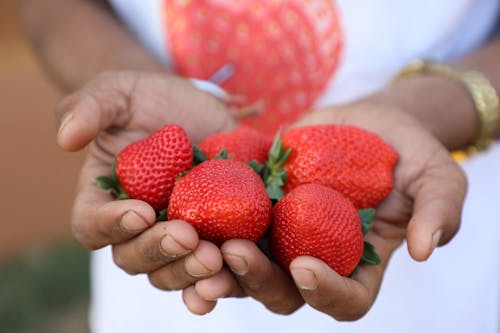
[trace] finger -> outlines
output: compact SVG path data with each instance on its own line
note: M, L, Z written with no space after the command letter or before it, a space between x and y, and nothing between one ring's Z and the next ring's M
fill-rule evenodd
M340 276L321 260L305 256L294 259L290 265L290 272L305 302L314 308L331 316L337 320L348 321L359 319L368 312L373 303L380 288L383 275L391 255L401 242L397 241L387 241L371 231L365 239L374 245L377 253L381 259L381 264L373 266L364 265L358 266L353 278Z
M289 314L299 308L304 303L293 282L286 273L268 259L265 254L260 251L256 244L247 240L235 239L226 242L222 245L221 250L224 260L228 266L234 273L237 280L243 290L250 296L264 304L268 309L276 313Z
M175 220L176 221L161 222L156 224L136 237L126 242L118 244L113 246L113 259L118 266L130 274L148 273L158 269L166 265L187 255L197 248L199 242L198 235L194 228L188 223L183 221Z
M88 249L94 250L108 245L123 242L133 237L155 223L156 214L153 208L148 204L142 201L136 200L127 200L113 201L110 195L104 190L99 188L95 180L96 177L108 174L110 167L105 163L97 160L89 156L84 164L81 174L72 214L72 232L75 239L81 244Z
M218 273L222 267L222 257L218 248L213 244L207 241L201 240L194 252L179 260L173 262L149 274L149 280L154 286L162 290L181 290L198 281Z
M55 109L55 115L58 128L57 142L64 150L73 151L81 149L93 140L101 130L105 129L112 126L118 127L122 127L130 120L131 114L129 110L129 98L139 77L137 73L131 71L129 72L108 72L101 74L83 88L61 100L57 105Z
M208 301L202 298L198 295L194 286L189 286L183 290L182 297L184 303L189 310L194 314L200 315L204 315L210 312L214 309L216 305L216 301Z
M290 269L291 273L304 299L310 306L339 320L345 321L358 319L368 311L372 298L369 289L359 282L339 275L320 260L312 257L300 257L291 262Z
M445 244L455 235L459 228L461 220L462 207L464 202L467 186L467 182L464 173L457 164L450 159L448 163L429 168L427 168L425 172L410 188L409 194L414 198L414 210L413 215L409 223L407 232L408 248L409 252L414 259L420 261L426 260L437 246Z
M222 269L220 272L208 278L196 282L195 286L197 294L203 299L210 301L214 301L220 298L231 297L242 297L246 295L232 274L226 269Z

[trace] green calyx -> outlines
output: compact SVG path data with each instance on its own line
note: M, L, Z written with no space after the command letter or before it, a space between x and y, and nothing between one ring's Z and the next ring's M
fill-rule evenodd
M364 241L364 247L363 254L356 268L350 276L348 276L352 278L356 273L359 265L379 265L382 261L378 254L376 253L375 248L370 242ZM372 229L373 225L373 220L376 214L376 210L372 208L362 209L358 210L359 217L360 217L363 236L366 236L368 232Z
M207 157L201 149L197 145L193 145L193 166L199 165L209 159ZM229 159L227 151L227 149L225 148L212 158L217 159L225 159L225 160Z
M195 166L207 160L207 158L205 154L203 152L197 145L193 145L193 166Z
M193 166L195 166L202 163L208 159L201 149L196 145L193 145ZM265 168L265 164L260 164L257 160L254 160L247 162L247 165L251 167L257 174L261 175ZM230 159L226 148L223 148L215 157L214 155L214 159L226 159L224 160Z
M280 138L280 133L278 132L274 139L273 143L269 152L268 159L263 168L262 175L269 197L274 201L280 200L284 195L282 188L286 181L287 176L286 171L283 167L284 164L287 160L291 152L290 148L285 150L283 142Z
M265 167L264 164L260 164L257 160L253 160L247 163L247 165L251 167L257 174L261 175Z
M370 243L366 241L364 241L364 250L363 255L358 265L377 265L381 263L381 259L378 255L375 250L375 247Z
M358 214L360 218L362 227L362 232L364 237L370 231L373 226L373 220L375 216L376 212L376 210L372 208L368 208L366 209L362 209L358 210Z
M111 177L106 176L102 176L96 177L96 181L99 187L104 189L116 200L122 200L130 198L121 185L117 176L116 171L116 158L112 165L111 170Z
M168 221L168 208L165 208L156 213L156 222L161 222Z

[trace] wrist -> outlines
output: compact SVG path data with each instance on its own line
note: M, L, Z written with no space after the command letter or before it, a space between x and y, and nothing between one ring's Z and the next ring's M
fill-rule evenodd
M474 103L467 89L458 81L436 74L427 73L425 74L406 77L365 98L364 101L390 107L410 115L416 119L449 150L458 149L474 142L479 132L480 123L475 110Z

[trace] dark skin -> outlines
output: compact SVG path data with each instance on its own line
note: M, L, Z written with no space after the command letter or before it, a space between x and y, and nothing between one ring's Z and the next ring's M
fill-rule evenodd
M394 190L378 209L374 228L367 237L382 258L382 266L362 266L353 279L341 277L319 260L309 257L299 257L291 263L292 279L266 257L252 242L236 239L224 243L221 248L199 238L194 229L187 222L154 223L155 213L147 203L136 200L114 201L94 184L94 177L108 173L114 156L126 145L153 132L161 123L174 122L184 126L195 143L211 133L232 128L236 124L225 104L193 87L189 82L168 72L144 50L119 22L103 0L23 0L23 20L42 64L63 92L71 92L56 106L56 117L59 129L57 142L64 149L72 152L87 147L87 158L82 168L72 216L73 235L85 248L94 249L112 245L115 263L130 274L147 274L154 286L164 290L183 290L184 303L193 313L204 314L212 310L220 297L253 297L273 312L289 314L306 303L338 320L353 320L362 317L373 304L392 253L406 240L409 252L416 261L426 260L436 247L450 241L459 228L462 208L467 186L464 174L450 156L448 150L462 147L474 141L479 132L479 121L468 93L459 83L440 76L424 75L404 79L358 101L342 106L328 107L309 114L296 125L323 123L343 123L356 125L379 134L398 151L400 158L396 168ZM500 90L500 38L496 38L458 62L463 67L479 70Z

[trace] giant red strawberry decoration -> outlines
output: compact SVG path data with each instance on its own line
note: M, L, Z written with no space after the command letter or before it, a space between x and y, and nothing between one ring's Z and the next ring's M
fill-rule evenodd
M286 171L286 181L284 185L285 192L289 192L299 185L309 183L323 184L340 192L346 196L359 208L375 207L391 192L393 184L393 170L398 158L396 151L375 134L354 126L340 125L318 125L291 129L283 135L282 141L285 150L290 149L290 154L282 166Z
M159 211L166 208L176 179L180 174L191 167L193 160L193 150L189 137L182 127L171 124L164 127L142 140L132 143L119 153L116 159L113 178L97 177L101 186L109 190L117 198L130 198L142 200L148 202L155 210Z
M214 134L204 139L198 146L207 158L213 158L224 150L226 150L227 156L230 159L244 162L248 162L255 160L260 163L264 163L267 159L269 150L273 141L266 136L247 126L242 126L228 132L222 132Z
M176 184L173 190L168 208L168 219L181 219L190 223L195 227L201 238L211 241L219 245L225 241L234 238L244 238L257 242L265 233L270 223L272 207L271 201L267 195L263 181L254 170L243 162L230 160L212 159L199 164L182 177Z
M246 105L257 103L262 104L263 113L257 117L248 117L242 121L272 137L278 128L292 123L301 115L311 108L324 91L331 79L339 63L343 42L340 16L334 0L316 0L312 1L296 0L277 1L261 0L197 0L193 1L164 0L164 21L168 46L177 70L184 76L208 80L218 84L231 94L243 95L246 99Z
M313 256L323 261L339 274L345 276L349 276L360 262L372 264L378 264L380 260L369 243L365 246L363 239L363 233L368 231L363 229L361 218L353 204L340 193L330 188L316 184L305 184L297 187L289 193L275 205L273 212L273 221L270 240L271 250L278 263L287 271L292 260L299 256ZM372 209L367 215L368 225L373 215ZM365 252L365 260L362 259Z

